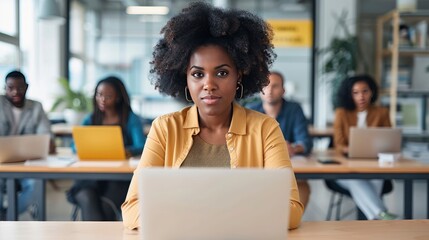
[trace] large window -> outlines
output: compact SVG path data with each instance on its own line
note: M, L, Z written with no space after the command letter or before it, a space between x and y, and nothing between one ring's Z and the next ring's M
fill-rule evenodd
M4 82L3 80L6 74L13 69L19 67L20 62L19 53L19 39L17 35L18 30L17 15L17 0L2 0L0 3L0 79L1 77L0 85L0 92L4 92Z
M17 19L16 15L17 5L17 0L1 0L0 3L0 32L11 36L16 36L17 34Z
M11 44L5 43L0 41L0 74L1 78L0 83L0 88L2 92L4 89L4 82L3 80L7 73L11 71L11 69L16 68L18 65L18 51L19 53L17 46Z
M72 86L82 88L92 93L97 81L106 76L113 74L120 77L124 82L133 100L135 111L146 117L151 118L163 113L178 110L181 106L169 97L161 96L150 83L150 65L153 49L159 38L161 29L171 17L194 0L168 0L144 1L144 3L168 6L170 11L167 15L130 15L126 13L127 4L138 3L143 1L98 1L96 5L91 1L73 0L71 4L70 17L70 44L69 75ZM300 102L303 106L307 117L311 118L311 77L312 55L312 41L306 45L296 46L287 45L276 46L277 60L272 68L285 74L289 88L286 97ZM310 36L312 32L312 15L313 1L246 0L240 0L214 1L206 0L216 5L226 3L225 7L243 9L254 13L267 20L280 20L282 24L298 24L303 21L309 22L307 29Z

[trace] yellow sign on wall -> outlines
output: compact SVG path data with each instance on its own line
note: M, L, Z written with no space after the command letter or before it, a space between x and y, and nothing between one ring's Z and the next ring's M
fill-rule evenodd
M312 30L313 26L312 21L308 20L283 20L278 19L274 20L266 20L271 25L274 34L273 38L273 42L272 42L275 47L308 47L308 48L312 46Z

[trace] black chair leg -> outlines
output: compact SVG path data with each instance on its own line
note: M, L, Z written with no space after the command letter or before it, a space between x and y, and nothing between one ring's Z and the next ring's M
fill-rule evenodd
M326 218L326 222L327 221L331 220L331 217L335 202L335 195L337 194L333 193L332 193L330 198L328 210Z
M78 217L79 209L80 208L76 205L74 205L72 210L71 219L72 221L76 221Z
M367 220L367 219L364 213L358 208L357 209L357 216L358 214L357 219L360 220Z
M339 199L337 203L336 219L338 222L341 218L341 207L343 198L343 194L340 194Z

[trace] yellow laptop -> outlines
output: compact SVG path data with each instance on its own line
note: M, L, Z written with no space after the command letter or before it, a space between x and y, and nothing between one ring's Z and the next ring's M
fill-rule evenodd
M72 132L77 154L80 160L100 160L104 161L115 160L125 160L126 156L124 146L123 139L120 126L77 126L72 128Z

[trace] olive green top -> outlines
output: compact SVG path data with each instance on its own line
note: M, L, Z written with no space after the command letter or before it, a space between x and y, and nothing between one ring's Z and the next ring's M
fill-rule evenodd
M222 145L215 145L207 143L198 135L193 136L193 144L191 148L189 153L180 167L221 167L230 168L230 158L228 150L226 144Z

